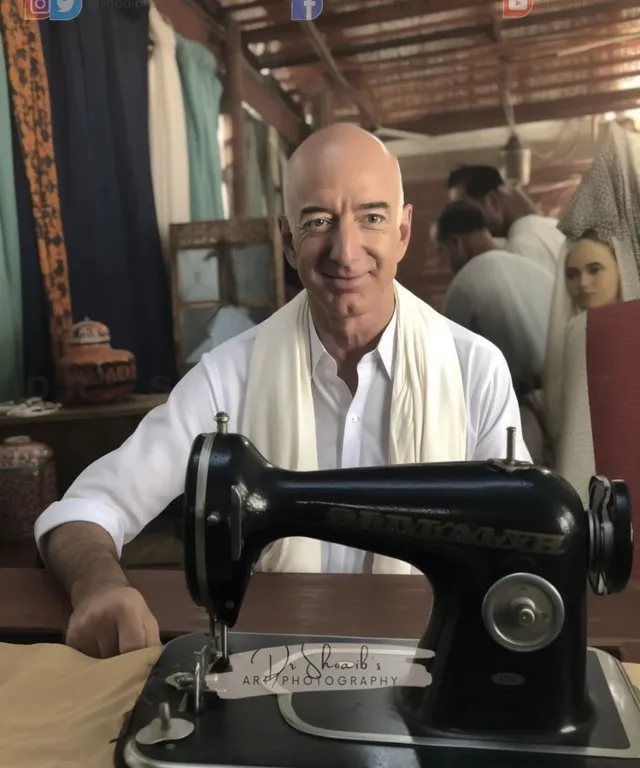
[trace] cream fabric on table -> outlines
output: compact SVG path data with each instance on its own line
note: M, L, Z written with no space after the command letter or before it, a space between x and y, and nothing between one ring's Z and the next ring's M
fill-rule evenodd
M463 461L465 457L466 425L467 418L460 364L452 334L445 318L396 282L395 286L397 323L396 356L390 422L390 464ZM307 295L305 290L263 324L256 339L252 355L244 414L247 437L266 458L275 465L294 471L312 471L318 468L318 461L310 367L309 314ZM262 556L259 567L265 571L317 572L322 571L322 548L320 540L292 537L275 542ZM374 555L373 573L418 573L407 564L382 555Z
M93 659L63 645L51 644L22 645L0 644L0 765L10 768L114 768L114 741L119 736L127 715L133 707L154 663L160 654L160 648L148 649L105 660Z
M149 13L149 33L153 46L148 65L149 81L149 136L152 178L158 227L165 261L169 259L169 228L171 223L186 223L191 221L189 159L185 110L179 69L176 56L176 35L172 26L164 20L157 8L152 3ZM211 130L218 130L216 125Z

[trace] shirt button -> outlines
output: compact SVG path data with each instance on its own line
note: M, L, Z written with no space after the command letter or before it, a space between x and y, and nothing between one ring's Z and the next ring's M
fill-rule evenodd
M351 416L351 420L354 424L355 423L359 422L360 418L360 417L356 415L352 415L354 416Z

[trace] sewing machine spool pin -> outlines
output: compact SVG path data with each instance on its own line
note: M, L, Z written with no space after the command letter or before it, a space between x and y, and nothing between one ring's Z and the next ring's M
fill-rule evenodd
M512 464L516 462L516 427L507 427L507 448L506 459L507 463Z
M221 411L216 414L215 419L217 427L217 433L222 434L228 434L229 415Z
M172 742L181 740L187 737L193 733L195 729L194 724L182 718L172 718L169 704L165 701L160 704L158 716L136 734L136 740L139 745L149 746L164 742Z

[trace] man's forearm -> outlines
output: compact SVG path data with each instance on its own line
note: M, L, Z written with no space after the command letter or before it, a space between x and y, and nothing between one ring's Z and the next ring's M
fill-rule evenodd
M115 546L111 536L102 528L96 524L83 522L64 523L46 535L43 549L43 558L47 567L51 569L67 590L74 608L88 597L112 588L128 586L128 582L119 562Z

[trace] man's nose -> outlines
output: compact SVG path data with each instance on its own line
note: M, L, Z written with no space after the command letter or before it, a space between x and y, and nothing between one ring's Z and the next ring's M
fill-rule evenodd
M334 230L331 253L331 257L334 262L347 266L357 261L359 257L361 246L360 233L355 223L349 222L341 222L339 227Z

